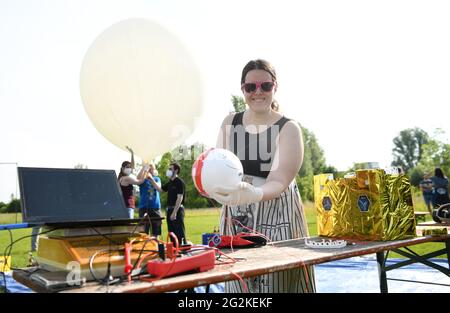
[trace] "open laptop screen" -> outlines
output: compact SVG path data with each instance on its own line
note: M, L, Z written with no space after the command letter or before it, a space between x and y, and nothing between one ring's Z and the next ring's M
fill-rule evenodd
M23 218L24 222L47 223L116 220L123 220L129 217L123 200L121 191L114 170L66 169L42 168L19 167L18 172Z

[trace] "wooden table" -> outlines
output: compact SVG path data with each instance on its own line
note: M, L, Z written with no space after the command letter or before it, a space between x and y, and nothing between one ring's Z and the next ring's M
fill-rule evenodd
M99 293L112 292L116 293L131 292L143 293L148 292L164 292L192 288L236 279L234 273L244 277L257 276L271 272L301 267L305 265L312 265L369 254L376 253L379 267L380 288L381 292L388 292L386 272L412 263L419 262L436 269L450 277L450 235L442 235L438 236L427 236L410 239L382 242L361 241L350 244L343 248L327 249L314 249L306 247L304 239L296 239L271 243L263 247L236 250L229 255L239 260L236 264L219 265L207 272L182 275L152 282L134 281L130 283L123 283L107 287L93 282L88 283L81 288L68 290L61 292L82 293L86 292L93 293ZM422 256L416 255L408 247L427 242L445 242L445 248ZM37 291L47 291L38 286L29 279L29 274L22 271L14 271L13 276L17 281ZM387 251L394 251L406 257L406 260L386 267ZM428 261L429 258L444 254L448 257L449 263L449 269ZM316 237L310 239L321 239ZM406 247L407 251L401 249Z

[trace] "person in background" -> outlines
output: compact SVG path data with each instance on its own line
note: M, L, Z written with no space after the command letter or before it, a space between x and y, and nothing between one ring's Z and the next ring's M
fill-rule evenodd
M40 232L40 227L38 226L34 226L36 227L32 227L31 245L31 252L33 252L37 251L38 245L38 235Z
M124 161L121 166L120 173L119 171L118 179L121 189L125 205L128 211L129 217L130 219L134 218L135 201L134 194L133 185L139 185L143 183L145 179L145 172L148 170L144 165L141 169L136 179L131 175L134 168L134 153L132 149L127 146L126 148L130 151L131 155L131 161Z
M423 180L421 180L419 185L421 192L422 192L425 203L429 212L432 213L433 197L433 183L431 179L430 178L430 173L425 173L423 177Z
M437 167L436 167L434 172L434 176L430 178L433 183L433 204L434 208L438 208L440 206L444 204L450 203L448 188L449 183L448 179L444 174L444 173L441 168Z
M148 176L149 181L158 192L168 192L167 201L167 223L169 232L173 232L176 236L180 245L187 243L186 238L184 221L185 209L184 211L185 190L186 190L184 181L178 176L180 173L180 165L176 162L171 163L166 173L166 175L170 180L160 188L152 176Z
M150 222L145 224L145 232L149 235L151 225L151 235L157 238L161 233L162 219L160 198L160 194L158 190L150 183L150 176L160 188L161 186L161 180L156 169L154 164L152 162L149 166L149 171L145 175L146 178L143 183L139 185L140 192L139 211L139 217L142 218L146 214L150 217Z

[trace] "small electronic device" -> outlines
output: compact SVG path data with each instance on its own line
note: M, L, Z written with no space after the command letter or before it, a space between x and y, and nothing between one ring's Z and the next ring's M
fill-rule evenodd
M248 248L252 247L263 246L267 244L267 239L263 236L258 234L241 232L233 236L228 235L212 234L203 234L205 235L203 244L207 245L211 247L224 248Z
M55 279L61 273L73 271L78 271L80 277L89 280L97 278L102 279L109 274L113 276L125 276L130 269L129 265L134 263L138 258L139 252L144 245L146 249L157 249L157 242L148 240L149 236L144 233L143 222L139 219L129 219L119 184L114 170L72 169L18 167L18 174L24 222L37 226L42 226L38 240L38 247L36 257L40 268L56 274L36 275L35 279L40 281L43 286L59 286ZM132 246L125 247L129 242L133 242Z

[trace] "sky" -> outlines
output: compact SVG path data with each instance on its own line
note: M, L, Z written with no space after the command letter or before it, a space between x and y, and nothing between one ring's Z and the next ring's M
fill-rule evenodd
M0 0L0 201L8 201L11 193L19 195L16 185L16 165L38 167L72 168L80 162L92 169L119 169L121 162L129 158L129 154L113 145L98 132L87 116L80 95L80 70L84 55L97 36L113 24L131 18L144 18L160 24L178 37L197 65L202 79L204 109L195 116L196 127L188 142L198 141L213 147L222 120L232 108L230 100L232 94L240 96L240 75L243 67L250 59L265 58L276 67L279 85L276 97L285 116L296 120L315 134L329 164L343 170L358 162L378 162L382 166L388 166L392 160L392 139L405 128L420 127L432 135L436 127L446 132L440 139L448 142L450 131L449 115L450 89L450 2L446 1L238 1L176 0L154 1L65 1Z

